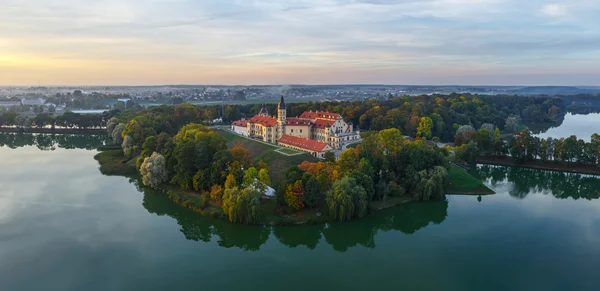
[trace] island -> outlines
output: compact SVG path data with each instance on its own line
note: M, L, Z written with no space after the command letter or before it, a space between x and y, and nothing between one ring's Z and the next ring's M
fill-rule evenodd
M256 224L293 224L351 220L379 210L411 201L444 200L445 194L484 195L495 193L467 171L468 165L477 163L514 164L532 167L542 165L548 169L565 169L587 173L600 173L597 166L600 138L593 136L591 142L584 142L575 138L553 140L535 138L524 124L553 124L559 122L567 107L558 98L462 95L452 94L411 97L398 97L383 101L286 104L282 96L274 111L272 105L227 105L223 124L207 124L218 107L183 104L117 112L107 121L106 129L116 146L106 147L96 157L104 174L137 177L145 186L163 190L171 200L204 215L223 218L235 223ZM359 131L355 124L368 129ZM290 111L297 117L288 117ZM272 117L268 112L278 112Z

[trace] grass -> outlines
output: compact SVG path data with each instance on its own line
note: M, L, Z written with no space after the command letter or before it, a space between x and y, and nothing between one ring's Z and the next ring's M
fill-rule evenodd
M483 184L482 182L471 175L464 169L452 163L450 169L448 173L448 177L450 181L450 184L447 190L447 194L464 194L475 195L494 194L494 192Z
M283 179L283 171L289 167L296 166L305 161L315 162L317 159L307 154L288 156L275 151L275 150L279 149L282 151L290 149L280 148L274 145L268 144L253 140L237 135L226 130L218 130L217 132L225 138L230 146L237 142L241 143L250 153L255 163L262 160L268 165L269 174L270 174L273 185L278 185ZM293 153L297 153L295 150Z
M280 151L279 152L292 155L294 154L303 153L292 149L286 148L282 148L278 150Z
M124 157L122 149L115 149L113 150L109 150L103 151L94 156L94 159L98 161L100 165L100 171L103 175L112 176L124 176L128 177L137 174L135 159L132 159L128 161L124 161Z

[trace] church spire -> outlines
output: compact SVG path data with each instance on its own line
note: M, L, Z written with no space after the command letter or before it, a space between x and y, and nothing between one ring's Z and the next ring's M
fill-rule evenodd
M278 109L286 109L286 105L285 104L283 95L281 95L279 104L278 105Z

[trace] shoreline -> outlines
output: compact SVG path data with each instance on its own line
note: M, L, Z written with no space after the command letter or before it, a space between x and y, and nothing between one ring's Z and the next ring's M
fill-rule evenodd
M189 209L203 216L222 219L228 221L220 206L211 201L203 205L200 201L200 194L183 190L171 185L161 185L157 189L178 205ZM140 176L135 167L134 159L127 161L123 160L122 150L106 148L98 152L93 158L100 164L99 170L105 175L112 176L119 176L138 179ZM325 215L317 208L313 209L305 209L299 213L289 214L284 214L265 211L264 215L259 224L266 225L290 225L313 224L321 224L335 222L331 218ZM384 201L378 201L371 203L369 216L378 211L414 201L409 197L391 197ZM274 207L275 199L262 200L261 204L262 208L270 209Z
M538 160L530 162L522 163L517 163L513 161L511 157L478 157L475 163L482 164L520 167L534 169L554 171L583 174L596 175L600 175L600 168L586 165L571 163L567 163L561 164L553 162L543 162Z
M93 128L93 129L64 128L33 128L35 127L29 128L3 127L0 127L0 132L11 133L38 133L61 134L106 134L106 129Z

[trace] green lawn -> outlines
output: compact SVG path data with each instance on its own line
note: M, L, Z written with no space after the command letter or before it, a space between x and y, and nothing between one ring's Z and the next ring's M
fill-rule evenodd
M294 154L302 153L302 152L287 148L283 148L279 149L279 153L280 152L287 154L293 155Z
M317 159L307 154L296 155L292 156L287 156L276 151L279 147L253 140L237 135L226 130L216 130L220 135L224 136L227 141L229 146L231 146L237 142L241 143L251 154L251 155L255 163L262 159L268 166L269 174L270 174L273 186L277 185L283 178L283 171L292 166L296 166L305 161L315 162ZM297 152L290 149L281 149L281 151L289 150L297 154ZM293 153L291 152L285 152L288 153Z
M452 194L493 194L494 192L483 184L482 182L471 175L464 169L452 163L449 171L448 176L450 181L450 185L448 186L447 193Z

